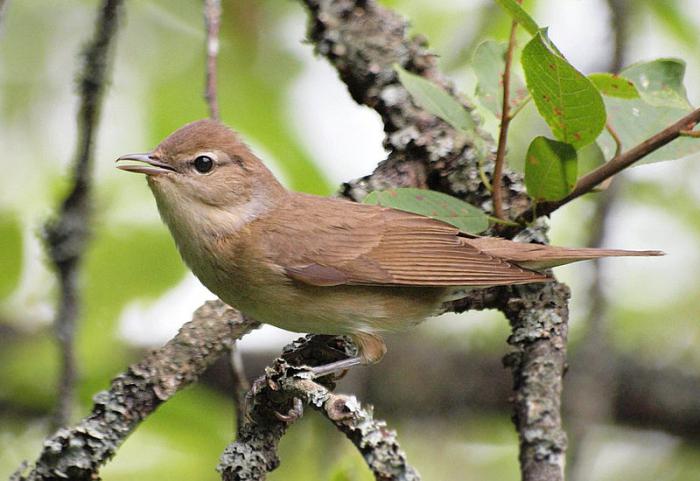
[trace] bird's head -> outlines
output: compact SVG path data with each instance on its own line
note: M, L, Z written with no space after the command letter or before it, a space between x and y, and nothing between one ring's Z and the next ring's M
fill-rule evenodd
M211 120L200 120L181 127L165 139L152 152L123 155L116 160L118 168L125 171L145 174L157 200L191 205L197 203L220 208L234 207L250 201L258 190L273 196L282 188L269 171L249 149L235 132L220 122Z

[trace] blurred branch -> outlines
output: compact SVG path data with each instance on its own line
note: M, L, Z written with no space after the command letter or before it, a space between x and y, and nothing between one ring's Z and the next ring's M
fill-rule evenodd
M585 330L577 357L578 362L572 367L569 381L572 391L580 394L568 398L569 403L571 442L572 447L567 465L568 477L572 480L586 480L589 476L589 468L581 462L581 454L586 440L592 426L605 424L612 419L615 369L617 360L609 341L608 300L603 288L604 278L603 272L604 262L600 259L593 259L592 264L593 271L588 290L588 309ZM613 46L609 64L605 70L616 73L620 72L624 65L629 29L629 0L607 0L610 15L609 28L613 36ZM615 182L611 184L595 198L595 208L589 223L589 236L586 245L593 248L603 247L607 233L610 214L617 200L621 179L617 178ZM606 127L617 147L614 156L618 157L622 151L622 142L614 128L607 122Z
M277 446L289 425L303 415L303 405L308 405L318 411L344 433L360 452L378 481L420 481L419 474L407 463L406 458L397 441L395 432L388 429L384 421L374 419L371 407L365 409L354 396L336 394L331 391L336 385L326 377L316 381L307 367L297 367L290 365L287 359L300 361L307 365L319 365L329 362L328 358L315 358L319 351L319 343L329 339L337 343L326 355L341 354L352 346L343 339L334 339L328 336L310 336L286 347L282 358L276 360L272 367L267 367L265 376L256 382L248 402L246 421L240 429L238 439L227 448L222 455L218 469L224 481L263 480L267 474L279 465Z
M209 110L209 117L215 120L220 120L220 115L217 97L217 60L219 49L219 37L221 10L221 0L204 0L204 15L206 31L206 44L205 97Z
M202 373L232 342L258 326L256 322L248 321L237 312L219 301L209 301L194 312L193 319L182 327L177 335L164 346L150 354L113 380L110 390L98 393L94 398L95 402L92 413L70 429L62 428L44 442L43 450L31 470L23 469L12 476L10 481L68 479L75 481L96 479L99 468L114 455L117 449L138 425L162 403L172 397L175 393L197 380Z
M219 37L221 13L222 13L221 0L204 0L204 14L206 34L205 94L205 98L209 111L209 118L220 121L220 112L218 104L217 85L217 66L219 47ZM250 388L245 375L245 370L241 356L235 345L231 345L230 353L231 377L233 381L233 397L237 429L240 429L242 418L242 408L245 398L245 394Z
M2 31L2 22L4 19L4 15L6 10L9 3L9 0L0 0L0 34Z
M91 179L95 138L106 81L106 74L110 58L110 49L118 24L122 0L104 0L101 4L93 38L87 45L83 54L83 64L79 79L80 105L78 115L78 146L72 174L72 188L62 203L58 217L47 222L45 226L45 240L50 259L58 274L60 285L60 300L54 324L61 353L61 371L57 407L51 423L52 430L65 425L69 421L72 407L77 370L74 349L75 326L79 313L81 301L78 286L79 267L90 235L90 224L91 207L90 203Z
M243 407L245 404L246 393L250 390L251 387L245 372L245 368L240 350L234 343L231 347L229 353L229 361L232 384L233 399L234 403L236 420L236 431L240 430L243 422Z

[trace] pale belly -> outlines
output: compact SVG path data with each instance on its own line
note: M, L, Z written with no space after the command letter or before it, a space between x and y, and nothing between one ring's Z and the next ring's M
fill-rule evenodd
M259 320L291 331L324 334L351 334L355 332L378 333L388 331L399 331L411 328L422 321L437 310L444 295L444 289L426 288L371 287L359 286L318 287L294 285L286 288L284 293L268 300L260 298L253 305L241 305L241 310L246 313L246 307L253 317Z
M256 263L255 268L242 265L217 265L218 255L207 255L205 246L191 246L182 240L179 245L184 260L203 284L223 301L259 322L270 324L291 331L321 334L352 334L357 332L374 333L405 330L414 326L436 311L452 289L427 287L333 286L322 287L309 285L289 279L281 269L268 264ZM236 258L241 259L251 258L254 254L239 252Z
M273 276L277 282L262 277L242 285L235 276L219 275L215 280L209 276L197 275L204 284L228 304L260 322L270 324L289 331L338 335L359 332L376 333L409 329L437 311L449 291L443 288L360 286L342 286L322 287L306 285L292 280L279 282L280 276Z

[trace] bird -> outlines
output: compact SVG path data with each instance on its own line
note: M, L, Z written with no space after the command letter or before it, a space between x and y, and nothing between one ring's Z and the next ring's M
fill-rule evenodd
M561 247L468 234L442 221L402 210L291 191L285 188L235 131L219 121L205 119L189 123L172 133L150 152L122 155L116 161L118 170L145 174L162 220L167 225L184 262L204 285L224 302L257 321L295 332L349 336L357 347L358 355L317 369L318 375L358 365L377 363L386 353L383 333L406 330L436 313L445 301L475 288L549 282L554 279L544 269L572 262L610 256L657 256L663 252Z

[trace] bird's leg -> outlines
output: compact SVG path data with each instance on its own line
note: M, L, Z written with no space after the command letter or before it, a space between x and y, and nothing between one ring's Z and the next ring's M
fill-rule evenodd
M346 370L358 365L368 365L376 363L380 361L386 352L386 346L382 338L373 333L359 332L350 335L358 349L358 355L319 366L312 367L311 370L315 377L320 377ZM342 372L341 376L345 375Z
M337 361L320 366L313 367L309 368L316 378L327 376L327 375L350 369L352 367L359 365L366 364L361 356L357 356Z

